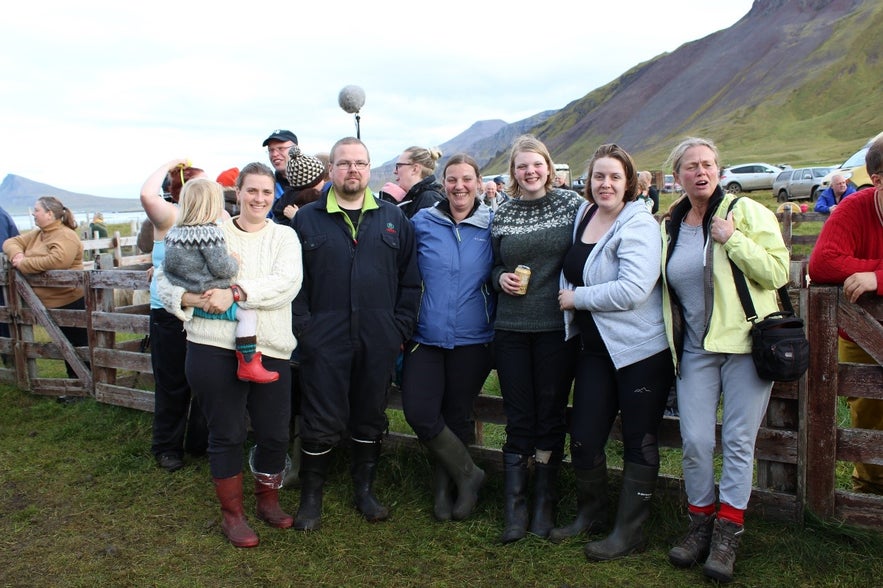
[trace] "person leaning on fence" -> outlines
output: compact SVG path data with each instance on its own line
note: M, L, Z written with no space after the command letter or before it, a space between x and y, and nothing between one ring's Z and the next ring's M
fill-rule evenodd
M853 304L864 294L883 296L883 135L873 142L866 156L866 164L873 186L857 192L839 204L836 212L824 224L809 260L809 275L814 283L842 284L844 296ZM848 398L852 424L855 428L883 430L883 400L864 398ZM855 463L852 476L854 491L883 494L883 466L870 464ZM850 338L849 334L841 329L838 339L838 354L840 362L876 364L875 360Z
M557 300L563 259L572 242L573 222L584 199L572 191L553 188L554 165L547 147L534 136L527 135L516 138L511 150L509 162L511 200L497 210L491 227L495 261L492 282L499 295L495 326L494 355L506 417L506 440L503 447L504 477L504 527L500 540L509 543L522 539L528 531L545 539L555 525L558 499L558 481L567 428L566 407L572 384L578 344L576 338L566 342L562 313ZM522 279L515 271L520 264L529 267L531 274L525 290L521 289ZM533 509L528 508L528 482L531 465L534 472Z
M182 321L164 308L158 296L155 272L150 282L150 317L149 334L151 361L154 380L154 412L151 450L158 466L171 473L183 467L185 451L194 456L204 455L207 446L208 428L197 400L192 396L190 386L185 375L186 339ZM204 177L204 172L191 166L186 158L178 158L163 164L146 179L142 187L140 197L142 206L147 216L138 238L140 249L150 251L154 268L161 268L165 257L165 235L176 223L179 211L177 204L183 185L189 180ZM169 183L168 200L163 194L163 187Z
M274 172L263 163L251 163L243 167L237 180L237 188L242 214L223 223L222 228L229 251L239 257L240 263L234 286L229 288L212 288L201 294L189 293L183 288L172 286L161 271L157 271L160 297L167 309L175 315L200 308L210 314L226 313L236 303L257 313L257 350L262 353L264 366L280 375L275 381L263 383L247 382L236 377L239 364L234 342L236 325L233 321L205 318L196 312L184 323L187 335L186 376L205 414L209 427L209 467L223 516L222 530L234 547L258 546L259 538L249 525L243 508L243 447L251 432L255 443L249 454L248 463L254 478L257 516L271 526L284 529L292 526L293 518L282 510L279 504L279 493L288 463L287 453L289 438L291 391L289 360L296 343L291 330L291 302L300 288L302 277L301 248L295 232L266 218L274 200Z
M612 560L644 548L643 523L647 519L659 469L658 431L674 374L661 309L659 226L637 194L638 178L631 155L615 144L599 146L588 165L586 194L589 201L582 205L573 229L573 243L564 259L558 303L565 312L566 337L581 341L574 384L571 430L571 455L577 483L578 514L572 525L551 530L550 539L554 541L599 529L607 520L607 469L605 448L616 416L621 416L623 448L623 482L613 531L604 539L587 544L584 552L589 560Z
M14 268L26 275L52 270L83 270L83 244L76 231L78 224L74 214L56 198L51 196L43 196L36 201L33 210L35 229L24 234L7 239L3 244L3 251L9 257ZM61 287L33 287L34 292L47 309L85 310L84 291L80 286ZM88 346L87 330L83 327L59 327L74 347ZM68 378L77 378L76 371L65 361Z
M720 581L731 581L739 541L744 529L744 516L751 494L756 436L766 412L773 382L759 378L751 356L750 324L746 318L736 290L730 259L743 271L759 317L779 311L776 290L789 280L789 256L775 215L766 206L742 197L732 211L726 212L734 196L724 193L719 183L719 155L713 141L689 137L676 146L669 157L676 182L683 186L685 195L673 203L662 222L663 249L662 253L663 307L667 334L675 362L681 437L683 442L683 475L688 501L689 531L667 556L675 566L687 567L704 562L703 573ZM724 400L721 425L722 463L719 490L720 507L716 509L714 452L718 405Z
M449 158L442 175L447 198L434 207L421 210L412 218L416 234L418 266L424 283L415 334L405 347L402 386L402 400L405 417L421 441L436 461L433 479L434 516L440 521L466 519L474 508L486 474L474 464L467 447L474 439L473 405L491 369L491 349L496 300L490 283L493 255L490 240L492 211L476 199L481 179L478 164L469 155L459 154ZM451 485L456 487L456 502L453 497Z

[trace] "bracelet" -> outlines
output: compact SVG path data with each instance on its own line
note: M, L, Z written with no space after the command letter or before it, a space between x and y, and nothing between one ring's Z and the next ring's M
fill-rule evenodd
M232 292L234 302L239 302L241 298L241 292L238 286L234 284L230 288Z

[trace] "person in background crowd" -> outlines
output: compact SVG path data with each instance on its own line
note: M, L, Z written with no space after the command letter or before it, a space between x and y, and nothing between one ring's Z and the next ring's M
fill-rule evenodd
M417 244L417 256L423 287L416 330L405 351L402 387L402 402L406 419L436 461L433 480L434 514L439 521L466 519L474 509L486 474L474 464L466 446L474 441L473 404L490 371L495 301L490 280L493 258L490 236L492 211L477 200L481 172L474 159L462 153L449 158L442 173L446 196L437 206L420 210L413 218ZM456 502L452 495L451 484L456 485Z
M290 130L276 129L264 141L261 145L267 148L270 163L275 171L275 194L273 206L268 213L268 218L273 218L278 224L288 224L288 219L283 218L275 218L273 212L276 203L290 187L286 174L287 163L291 147L298 144L297 136Z
M444 199L443 188L438 182L434 174L438 160L443 154L436 148L429 149L413 146L405 150L399 157L395 164L394 171L399 186L406 191L406 196L396 204L410 220L418 210L432 206Z
M492 181L496 184L497 190L497 196L501 203L505 201L504 198L509 200L510 196L505 192L505 182L502 176L497 175Z
M649 211L654 214L658 211L659 205L659 196L658 191L652 183L652 174L648 171L640 171L638 174L638 194L637 199L643 202Z
M703 562L703 574L724 583L732 580L739 540L744 530L744 516L751 494L756 436L765 415L773 383L758 376L751 354L751 323L747 321L736 288L730 260L743 271L759 318L779 311L776 290L789 281L789 258L775 214L764 206L743 196L728 213L734 195L725 194L719 184L720 172L718 148L708 139L687 138L676 146L669 157L675 181L684 188L684 196L674 202L662 222L663 308L669 344L674 358L683 453L683 475L688 500L689 530L682 540L668 552L669 560L677 567L687 567ZM714 451L718 409L723 399L721 423L722 461L719 488L720 507L716 507Z
M378 190L378 196L381 200L392 203L397 205L399 203L404 199L407 193L406 190L402 189L398 184L391 182L387 182Z
M834 174L831 178L831 183L818 197L813 211L830 215L843 199L855 193L857 189L841 174Z
M274 200L274 172L263 163L250 163L242 168L237 180L237 190L242 211L240 215L223 223L222 230L230 252L241 260L234 285L229 288L212 288L201 294L187 293L184 288L174 286L158 271L159 295L167 310L176 315L200 308L208 314L227 313L234 303L257 313L257 351L262 354L265 367L279 375L275 381L260 383L244 381L237 377L238 362L234 342L236 325L233 321L205 318L195 311L185 323L187 342L186 375L205 413L209 428L209 467L223 516L222 530L232 544L238 547L255 547L260 539L249 525L243 508L243 446L251 431L255 444L249 453L248 464L254 477L257 516L271 526L284 529L292 526L293 518L281 509L278 498L288 460L291 389L289 359L297 343L291 331L291 303L302 283L300 242L292 231L269 220L266 215Z
M12 237L18 236L20 232L13 219L6 210L0 207L0 244L5 243L6 240ZM10 333L9 324L0 322L0 337L9 337ZM5 306L5 296L2 289L0 289L0 305ZM4 363L8 362L9 357L4 353L3 358Z
M367 186L370 179L370 160L367 148L358 138L350 137L339 140L331 151L331 188L316 201L301 208L291 222L303 247L304 284L294 303L294 332L298 336L302 393L302 452L300 504L294 526L302 531L320 528L323 492L332 450L349 433L352 446L351 472L356 506L367 521L387 520L390 511L374 497L373 485L381 450L382 437L387 428L386 401L394 361L414 329L420 293L420 279L412 225L399 208L375 198Z
M33 210L35 229L24 234L11 237L3 241L3 250L14 268L26 275L52 270L83 270L83 244L76 230L78 225L74 214L56 198L51 196L37 198ZM34 292L47 309L85 310L84 290L77 286L55 287L33 286ZM74 347L88 347L87 330L83 327L61 326L60 330ZM68 378L78 378L74 367L65 362Z
M866 153L866 164L873 186L857 192L837 206L838 212L825 222L809 260L809 273L813 282L843 284L843 294L853 304L864 294L883 296L883 136L878 136ZM853 397L848 399L852 428L883 430L883 400ZM860 492L883 494L883 466L855 462L852 476L853 490ZM838 339L838 355L841 362L876 364L875 360L851 338L849 333L841 330Z
M224 198L224 208L229 216L232 217L239 214L239 207L237 199L235 187L239 172L238 167L234 167L221 172L217 177L216 182L222 186Z
M327 167L320 159L302 153L299 146L295 145L291 147L286 165L286 176L289 186L284 195L275 202L273 211L274 219L284 219L288 225L300 207L319 198L324 187L327 177Z
M101 212L97 212L93 215L93 219L89 226L89 238L107 238L108 234L107 226L105 224L103 215Z
M149 333L151 360L154 379L154 403L152 451L158 465L170 473L184 467L184 452L198 457L205 453L208 442L208 429L198 402L193 396L185 374L186 338L182 321L164 308L158 296L155 270L162 267L165 256L165 236L177 221L179 212L177 202L183 185L189 180L204 177L204 172L191 166L187 159L179 158L167 162L158 167L144 182L140 196L149 227L140 232L152 238L150 248L154 270L150 285L150 322ZM169 176L175 179L170 186L170 200L161 196L162 185Z
M168 203L177 204L183 184L192 179L206 176L204 170L192 166L189 161L185 161L182 166L176 169L176 173L167 172L160 185L162 198ZM162 240L163 236L158 237L154 234L155 228L149 216L144 220L137 236L137 246L144 253L152 253L155 239Z
M480 198L483 202L486 205L495 211L499 208L499 206L508 201L509 197L504 194L506 193L499 192L496 182L489 181L484 184L484 192Z
M492 240L495 262L491 282L500 293L495 324L495 362L507 419L506 440L503 446L504 474L504 509L505 527L501 537L503 544L517 541L525 536L530 521L530 533L546 538L554 526L558 499L557 482L563 453L566 430L566 407L572 383L578 340L565 341L562 313L557 301L560 273L565 255L571 245L573 224L578 210L584 199L574 192L552 188L554 166L546 146L532 135L517 138L511 149L509 167L511 201L498 209L493 221ZM533 516L528 515L527 488L529 467L535 461ZM531 273L525 289L516 268L521 265L529 267Z
M550 539L560 540L601 526L606 520L607 486L606 443L617 414L621 415L623 446L623 484L613 532L605 539L587 544L584 551L589 560L612 560L644 547L642 527L649 514L649 501L654 491L659 468L658 431L673 377L673 367L665 332L661 306L659 226L644 203L636 199L639 182L631 156L617 145L609 144L598 147L587 167L587 200L575 219L573 244L564 260L558 303L565 312L567 338L579 336L580 350L575 377L571 430L571 454L577 482L578 510L576 520L569 526L551 530Z

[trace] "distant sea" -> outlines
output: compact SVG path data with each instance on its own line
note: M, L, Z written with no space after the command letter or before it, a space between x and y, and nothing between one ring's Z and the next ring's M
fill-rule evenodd
M103 213L105 224L111 224L128 223L135 221L137 229L140 225L146 217L146 213L142 210L138 211L107 213ZM32 215L12 215L13 220L20 231L26 231L35 227ZM81 224L92 220L93 213L75 213L77 221Z

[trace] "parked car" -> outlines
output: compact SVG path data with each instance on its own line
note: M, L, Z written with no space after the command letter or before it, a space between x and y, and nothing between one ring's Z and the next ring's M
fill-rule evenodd
M671 174L665 174L664 177L664 184L663 182L662 192L667 193L677 192L679 193L683 191L682 187L674 181L674 176Z
M721 173L720 184L727 192L734 193L747 192L757 190L771 190L773 182L783 169L767 163L748 163L724 168Z
M830 165L822 167L807 167L782 171L773 182L772 189L779 202L798 199L807 199L814 200L822 179L833 169Z
M870 147L873 141L881 135L877 135L869 140L862 148L851 156L841 165L831 170L822 180L820 184L820 189L825 191L830 185L832 176L836 174L842 175L859 190L868 187L872 185L865 163L865 158Z
M584 192L586 185L586 175L581 175L573 181L571 188L575 191L580 194L584 194Z

